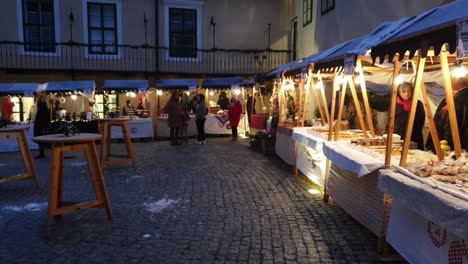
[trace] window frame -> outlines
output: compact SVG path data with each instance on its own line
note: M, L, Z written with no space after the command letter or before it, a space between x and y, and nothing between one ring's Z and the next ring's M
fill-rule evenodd
M198 38L197 33L197 13L196 9L186 8L170 7L169 10L169 18L168 16L169 22L169 55L171 58L192 59L197 57L198 56L197 51L198 51L197 42ZM182 56L185 54L176 55L172 53L175 50L171 48L171 39L173 35L171 34L176 34L180 36L191 35L191 37L195 37L195 41L191 44L196 46L192 48L196 49L195 50L195 52L193 56ZM182 33L176 32L172 32L172 28L171 13L172 10L178 11L183 13L182 26L183 27L184 26L185 18L185 12L193 12L195 16L194 23L194 27L195 25L193 32L189 33L183 32Z
M25 33L26 29L23 22L25 18L24 15L24 0L17 0L17 9L18 37L18 41L25 44ZM60 19L59 21L60 16L59 11L60 9L59 0L51 0L53 5L53 25L54 43L60 43L61 38L60 31ZM56 46L54 51L49 52L45 51L29 51L25 49L25 45L18 45L18 52L20 55L35 56L61 56L61 49L60 45Z
M115 3L91 2L87 2L87 18L88 43L87 41L88 47L88 54L93 55L116 55L119 53L118 48L118 39L117 10L117 4ZM105 6L110 6L114 7L114 28L106 28L104 25L104 17L103 12L104 14L103 7ZM90 21L90 9L91 5L100 6L100 11L101 27L92 27ZM114 52L106 52L104 44L104 31L112 29L114 32ZM100 52L96 52L92 50L91 38L92 30L101 30L101 42L100 47L101 45L102 51Z
M197 46L197 50L202 49L202 16L202 8L204 4L204 1L181 0L163 0L164 8L164 43L165 47L169 48L169 8L196 9L196 23L197 41L196 39ZM196 57L171 57L168 49L165 53L165 60L169 62L178 62L182 63L193 62L202 62L202 57L198 51Z
M330 12L335 9L335 0L321 0L321 14L322 16ZM332 3L330 6L330 2Z
M90 43L89 37L88 22L88 12L87 3L95 3L99 4L101 3L116 4L116 30L117 40L116 44L117 48L117 53L111 54L89 53L89 46L84 46L83 49L85 59L121 59L122 55L122 5L121 0L82 0L82 6L83 28L83 43Z
M303 27L305 27L311 23L312 23L313 17L313 0L303 0L303 4L302 17ZM310 9L307 9L306 3L310 3ZM307 21L306 18L307 13L310 17L309 21L308 19Z

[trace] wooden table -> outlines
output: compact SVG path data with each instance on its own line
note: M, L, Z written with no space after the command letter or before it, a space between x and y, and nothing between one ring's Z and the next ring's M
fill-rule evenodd
M95 141L101 139L101 134L82 133L74 136L66 136L59 134L41 136L33 138L33 142L51 144L52 146L51 154L50 185L48 207L48 217L47 236L50 236L50 228L54 217L60 216L64 214L95 207L105 207L108 219L112 220L112 213L106 188L96 149ZM63 202L63 181L64 153L68 151L75 151L77 150L84 150L87 159L94 190L96 194L96 200L78 203L74 202Z
M8 182L16 180L23 180L30 179L34 181L37 188L39 188L39 182L36 170L27 140L25 130L29 128L26 126L17 126L19 127L0 128L0 140L5 140L15 138L17 139L19 147L25 167L25 173L20 175L4 177L0 177L0 183Z
M136 169L136 162L133 148L128 127L128 118L106 118L104 119L99 119L103 137L101 143L101 154L100 158L102 166L109 165L113 163L131 162L132 166ZM127 156L125 158L115 159L117 158L109 159L110 154L111 134L111 127L113 126L121 127L122 131L123 138L127 152Z

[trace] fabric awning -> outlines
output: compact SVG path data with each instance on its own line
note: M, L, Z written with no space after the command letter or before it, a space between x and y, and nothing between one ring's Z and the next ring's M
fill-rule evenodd
M155 84L156 88L161 89L188 89L191 87L198 87L198 80L194 79L174 79L170 80L157 80Z
M89 94L93 93L95 88L95 82L93 81L64 81L62 82L48 82L40 86L40 89L42 89L46 92L69 92L78 91Z
M202 87L203 88L213 88L217 89L226 88L230 88L233 86L241 86L244 80L244 78L240 77L236 77L234 78L219 78L207 79L203 80Z
M149 86L149 84L148 80L105 80L103 88L103 90L124 90L128 89L143 90L147 90Z
M458 0L443 6L437 7L427 11L421 14L416 17L416 22L411 25L390 38L383 44L372 49L371 54L374 63L378 57L380 63L384 62L386 56L388 55L388 61L392 61L396 53L400 55L399 59L402 60L407 50L412 58L417 50L421 50L421 57L426 57L429 49L433 48L435 55L439 54L443 44L447 43L450 54L456 52L456 22L468 18L468 0Z
M0 94L13 95L17 95L21 94L25 95L29 95L31 96L38 91L40 83L0 83Z
M241 86L244 87L253 87L255 84L255 78L251 78L251 79L244 81Z

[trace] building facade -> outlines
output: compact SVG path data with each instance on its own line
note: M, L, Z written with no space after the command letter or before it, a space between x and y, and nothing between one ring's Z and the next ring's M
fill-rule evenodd
M4 25L0 30L0 82L31 81L38 82L77 79L126 79L131 78L160 79L184 76L231 75L251 75L268 71L285 63L291 58L288 50L289 22L294 13L294 0L260 0L256 1L240 0L206 0L202 1L194 0L4 0L1 5L0 23Z
M306 57L320 51L331 47L335 45L369 33L379 25L386 21L392 21L416 15L450 1L436 0L385 0L373 1L351 0L342 1L338 0L295 0L296 14L295 18L291 22L291 37L292 35L291 49L296 51L297 58Z

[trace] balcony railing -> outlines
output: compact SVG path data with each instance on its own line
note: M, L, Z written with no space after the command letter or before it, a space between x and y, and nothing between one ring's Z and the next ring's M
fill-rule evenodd
M236 74L247 75L268 72L290 61L291 52L287 50L248 50L220 49L196 50L190 53L193 57L187 58L171 57L168 48L145 45L138 46L124 45L102 47L73 42L46 44L28 43L5 41L0 41L0 70L51 70L74 71L99 71L145 73L174 73L197 74ZM96 54L91 51L106 50L109 54ZM28 49L47 50L49 52L33 51L28 51Z

